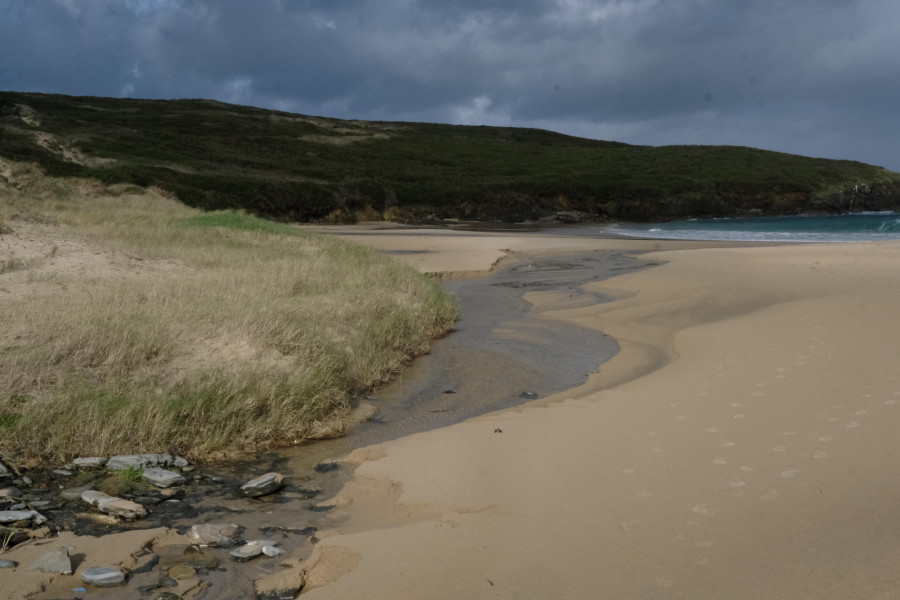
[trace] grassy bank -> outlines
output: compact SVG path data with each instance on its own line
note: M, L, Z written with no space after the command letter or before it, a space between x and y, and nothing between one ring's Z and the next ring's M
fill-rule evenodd
M428 350L429 341L452 328L457 306L435 282L370 249L235 212L205 213L183 206L162 191L43 177L32 168L6 163L12 185L0 183L0 211L12 232L0 237L10 268L0 274L0 421L0 446L5 454L64 457L165 450L200 459L219 453L268 447L336 433L353 397L388 379L410 357Z

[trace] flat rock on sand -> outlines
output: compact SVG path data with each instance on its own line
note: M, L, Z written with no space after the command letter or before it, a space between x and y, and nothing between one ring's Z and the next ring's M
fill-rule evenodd
M145 546L157 542L173 543L184 538L175 532L164 528L151 529L125 532L98 537L88 536L77 536L70 532L61 532L57 538L36 540L19 545L4 554L4 559L15 561L20 565L32 565L45 554L66 552L72 556L82 555L83 559L75 570L74 575L80 583L82 572L98 564L127 569L135 566L134 555L138 555ZM74 583L70 576L18 568L5 570L0 578L0 600L20 600L45 589L46 597L71 597Z

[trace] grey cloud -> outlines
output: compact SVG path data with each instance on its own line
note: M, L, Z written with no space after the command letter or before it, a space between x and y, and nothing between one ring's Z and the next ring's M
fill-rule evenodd
M7 0L0 12L0 88L64 93L167 98L204 97L336 117L542 126L561 131L637 143L727 143L869 161L900 169L892 137L900 124L894 107L900 91L900 66L895 59L900 47L891 26L900 18L900 6L890 0L729 0L462 0L451 2L432 0L126 0Z

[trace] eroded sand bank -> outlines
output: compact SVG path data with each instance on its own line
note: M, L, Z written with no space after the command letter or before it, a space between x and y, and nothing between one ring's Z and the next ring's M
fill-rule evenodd
M363 462L336 502L331 532L323 532L312 558L296 570L306 572L308 598L874 598L894 596L900 553L900 468L895 439L900 423L900 351L894 317L900 302L900 243L674 250L678 245L660 244L651 258L668 264L595 284L617 302L557 311L554 316L603 330L618 340L623 351L578 389L516 409L490 414L444 429L406 437L355 453ZM652 248L649 242L621 240L573 240L564 245L592 243L600 247ZM494 248L540 249L545 242L535 240L495 243ZM550 299L537 294L527 298L539 306Z

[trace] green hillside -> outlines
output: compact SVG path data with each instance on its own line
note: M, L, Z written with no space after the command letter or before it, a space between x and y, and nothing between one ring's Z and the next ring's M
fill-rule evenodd
M207 209L240 208L265 217L291 221L377 219L424 221L449 218L490 221L523 221L563 214L564 218L652 220L678 217L900 209L900 174L853 161L823 160L740 147L706 146L647 147L584 139L535 129L459 126L416 123L348 121L307 116L203 100L134 100L0 92L0 156L16 161L37 162L49 175L92 177L107 183L131 183L168 189L187 204Z

